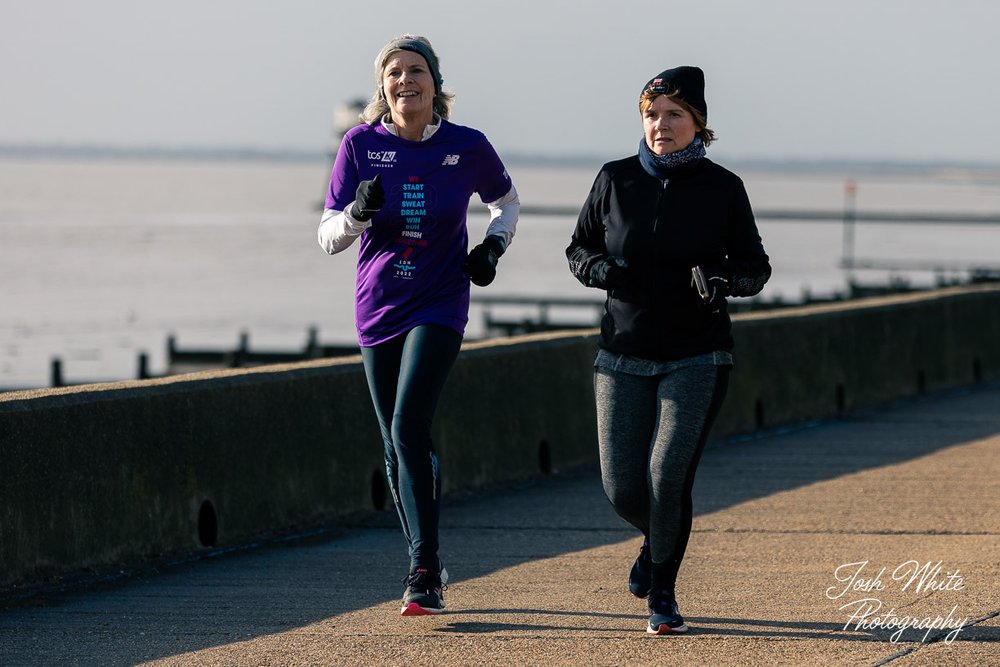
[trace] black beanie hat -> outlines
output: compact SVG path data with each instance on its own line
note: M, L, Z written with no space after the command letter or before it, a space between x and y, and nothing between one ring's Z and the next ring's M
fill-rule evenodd
M670 95L676 93L676 96L700 112L707 121L707 107L704 95L705 80L703 71L699 68L694 66L680 66L675 68L666 70L657 75L646 83L640 96L648 92Z

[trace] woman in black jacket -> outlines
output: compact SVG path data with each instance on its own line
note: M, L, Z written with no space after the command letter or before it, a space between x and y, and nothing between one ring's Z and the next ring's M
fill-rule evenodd
M637 154L602 166L580 215L567 255L572 273L585 285L608 291L594 375L603 488L617 513L643 533L645 539L628 578L631 593L648 601L650 616L647 632L655 635L688 631L675 600L675 583L691 529L693 479L708 433L725 395L731 366L733 341L726 297L750 297L760 292L771 273L742 180L704 156L715 136L707 126L703 71L696 67L682 66L662 72L645 84L638 103L645 132Z

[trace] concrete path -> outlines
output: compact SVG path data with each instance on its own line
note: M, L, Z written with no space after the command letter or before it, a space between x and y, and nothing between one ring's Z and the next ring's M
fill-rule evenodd
M714 443L704 456L696 486L697 519L677 591L682 611L693 630L681 637L646 637L644 603L628 595L625 580L640 541L610 510L595 473L553 477L518 490L449 502L443 514L443 557L452 576L445 615L402 619L398 614L405 560L401 536L389 512L320 536L173 566L98 586L46 594L0 610L0 665L614 665L1000 665L1000 387L991 388L925 399L839 421L738 442ZM896 631L899 623L946 625L943 629Z

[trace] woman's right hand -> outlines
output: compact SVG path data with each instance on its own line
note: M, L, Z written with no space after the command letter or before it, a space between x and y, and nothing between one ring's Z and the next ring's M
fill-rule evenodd
M385 204L385 194L381 182L381 174L377 174L374 179L361 182L357 188L355 202L350 211L351 217L359 221L368 221Z
M588 286L609 290L625 287L628 283L628 264L626 259L620 256L610 256L595 263L591 268L588 280Z

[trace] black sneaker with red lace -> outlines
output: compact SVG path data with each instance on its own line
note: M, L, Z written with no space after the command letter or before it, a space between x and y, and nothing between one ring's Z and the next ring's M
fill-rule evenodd
M401 612L401 616L413 616L439 614L443 612L445 605L443 598L443 592L446 588L448 577L447 571L442 566L439 572L420 567L413 571L403 580L406 585Z
M648 605L650 616L646 630L647 634L660 635L665 635L686 633L689 629L680 613L673 590L665 589L655 589L650 592L648 600Z

